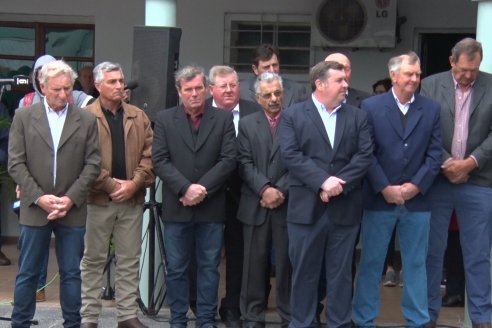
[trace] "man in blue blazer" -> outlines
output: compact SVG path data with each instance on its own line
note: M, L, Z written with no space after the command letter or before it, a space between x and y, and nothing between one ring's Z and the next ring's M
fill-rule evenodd
M292 264L291 311L291 322L289 327L312 327L317 312L318 286L322 266L325 262L327 290L327 327L348 327L351 322L351 298L352 290L351 267L354 246L362 211L362 179L371 163L372 145L365 113L357 108L343 103L348 86L343 65L335 62L327 62L323 61L312 68L310 74L311 85L313 92L309 99L288 108L283 112L280 123L280 143L282 159L289 172L289 196L287 216L287 223L289 242L289 256Z
M449 222L453 208L456 212L459 225L465 271L468 311L473 327L491 327L491 317L492 313L490 264L492 203L492 137L490 130L492 123L492 75L479 70L483 54L481 44L473 39L467 38L458 42L451 51L450 61L451 70L433 75L423 80L421 94L429 96L441 104L441 120L443 157L441 163L441 172L432 189L432 214L427 262L429 313L433 326L437 321L441 305L440 283L442 275L443 257L446 246Z
M362 110L367 111L369 125L374 143L374 157L364 185L364 211L361 233L361 257L353 303L353 318L356 326L374 326L374 320L380 311L379 286L389 242L396 225L405 276L405 282L401 303L403 315L409 326L424 326L429 320L427 309L425 260L427 252L430 212L429 190L438 173L441 160L441 140L440 135L439 104L415 93L419 85L421 72L419 58L413 51L390 59L388 66L393 88L387 93L369 98L362 102Z

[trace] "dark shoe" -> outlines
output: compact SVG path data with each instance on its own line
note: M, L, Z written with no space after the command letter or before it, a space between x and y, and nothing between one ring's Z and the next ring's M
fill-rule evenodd
M99 324L90 322L86 322L81 324L80 328L96 328L99 326L97 325Z
M479 323L481 324L472 323L472 328L491 328L492 326L490 322L488 323Z
M320 314L316 314L314 319L312 323L312 326L316 328L321 327L323 327L322 322L321 324Z
M188 325L180 324L172 324L171 323L170 328L186 328L187 326Z
M241 315L239 309L235 308L220 308L219 310L219 314L221 318L221 320L225 325L228 328L240 328L241 326Z
M436 322L434 321L431 321L427 322L424 326L424 328L436 328Z
M197 309L196 302L190 302L189 307L194 315L195 317L196 319L197 317Z
M42 290L36 291L36 302L45 302L46 300L45 290L43 288Z
M117 327L120 328L149 328L140 322L138 318L132 318L130 319L119 322Z
M442 306L445 307L463 307L464 305L464 301L461 295L447 295L443 297L442 302Z
M246 322L243 324L243 328L262 328L265 326L261 324L256 322Z
M0 251L0 266L6 266L11 265L11 262L1 250Z

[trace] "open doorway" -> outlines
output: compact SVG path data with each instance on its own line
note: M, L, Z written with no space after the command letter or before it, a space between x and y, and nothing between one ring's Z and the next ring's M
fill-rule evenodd
M448 33L438 33L435 32L431 33L419 33L419 44L421 64L422 74L422 78L440 72L445 71L450 69L448 57L449 57L452 47L460 40L466 37L470 37L475 38L476 33L462 33L458 32Z

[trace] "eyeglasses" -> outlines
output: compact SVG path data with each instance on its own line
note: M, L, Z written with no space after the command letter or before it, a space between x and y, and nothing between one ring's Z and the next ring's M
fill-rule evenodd
M268 100L272 98L274 95L277 98L281 96L283 93L283 91L279 90L269 93L260 94L260 97L264 99L264 100Z
M238 84L236 83L228 83L230 84L225 84L217 85L216 87L222 91L224 91L228 89L229 87L232 90L236 89L238 86Z

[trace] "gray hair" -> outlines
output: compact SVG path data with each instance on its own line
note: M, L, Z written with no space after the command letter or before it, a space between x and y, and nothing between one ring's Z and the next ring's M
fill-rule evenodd
M418 64L420 65L420 60L418 56L415 52L411 51L407 53L390 58L388 65L389 72L394 71L392 72L398 73L400 69L403 62L406 62L411 65Z
M452 48L451 53L452 60L455 64L459 59L462 54L466 55L468 59L472 58L475 54L479 53L481 60L483 57L483 53L482 44L474 39L470 38L465 38L460 41Z
M197 65L194 64L183 67L175 73L175 85L177 90L181 90L181 81L185 81L186 82L190 81L196 77L200 75L202 75L203 79L203 83L206 88L207 84L207 79L203 68Z
M40 74L39 82L44 85L45 85L48 79L54 77L61 75L67 75L71 78L72 86L77 78L77 73L65 62L62 60L57 60L46 64L41 67Z
M215 65L210 69L208 79L209 79L209 83L213 85L215 84L215 78L218 76L223 76L233 74L235 75L236 79L238 79L237 73L232 67L223 65Z
M94 82L96 83L100 83L103 81L104 77L104 73L118 71L123 75L123 73L122 68L120 64L106 61L99 64L93 69Z
M312 91L316 91L316 80L325 81L329 78L329 70L335 70L344 71L344 65L338 62L332 61L322 61L317 64L311 68L310 73L310 82Z
M270 72L263 72L262 74L257 77L255 82L254 85L255 94L259 96L260 90L260 86L261 82L263 82L270 83L274 81L278 81L282 90L283 90L283 85L282 78L278 74Z

